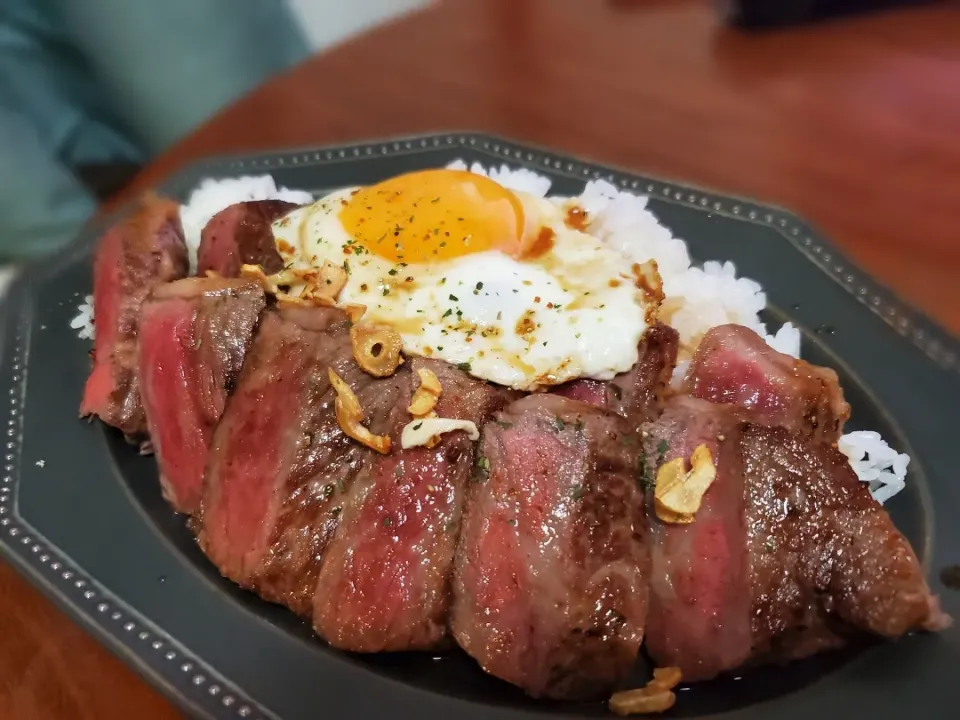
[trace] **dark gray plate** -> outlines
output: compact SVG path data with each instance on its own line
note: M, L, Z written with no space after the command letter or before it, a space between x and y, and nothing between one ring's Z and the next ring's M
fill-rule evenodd
M464 654L355 657L329 650L289 614L233 587L205 561L182 522L160 498L154 465L101 425L78 422L76 413L88 367L88 343L77 339L69 324L82 297L91 291L91 251L103 224L88 229L71 249L46 267L32 269L15 285L5 306L0 403L5 419L4 473L0 477L0 548L2 554L103 642L194 716L217 718L297 718L450 717L466 720L519 718L547 714L561 717L604 716L605 706L538 703L480 672ZM412 169L439 166L456 158L529 167L553 177L556 194L575 194L588 178L603 178L652 197L651 210L687 242L696 260L733 259L741 273L764 283L777 321L788 318L803 327L805 358L837 369L854 410L851 428L876 429L912 458L907 489L888 504L895 521L914 544L947 611L960 618L960 593L942 584L943 570L960 562L960 483L956 458L960 382L958 342L865 276L802 221L782 210L614 170L486 136L452 134L205 162L176 175L161 190L181 199L202 177L270 172L283 184L319 192L341 186L367 183ZM853 649L780 668L768 668L681 691L673 716L694 717L718 713L736 719L838 717L898 718L919 709L925 718L960 717L960 628L943 633Z

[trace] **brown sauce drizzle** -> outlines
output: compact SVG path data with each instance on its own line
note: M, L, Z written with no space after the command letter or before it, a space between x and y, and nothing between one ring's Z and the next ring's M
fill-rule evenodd
M572 229L580 231L584 230L588 222L588 212L579 206L573 205L567 209L565 224Z
M523 253L525 257L535 258L544 255L553 247L555 235L554 231L548 227L543 227L540 231L537 237Z

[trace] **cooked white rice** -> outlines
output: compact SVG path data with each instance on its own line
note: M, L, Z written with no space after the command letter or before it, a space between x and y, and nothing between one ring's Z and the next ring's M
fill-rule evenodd
M758 281L736 276L734 263L709 261L700 266L691 263L685 241L676 237L647 208L648 198L621 191L607 181L589 181L577 201L591 217L590 231L637 263L655 258L662 278L665 296L662 317L680 333L680 351L674 381L681 381L697 344L709 328L728 323L742 324L761 334L772 348L795 357L800 357L800 331L788 322L771 334L758 315L766 305L766 297ZM233 203L251 200L278 199L305 204L314 201L310 193L278 187L270 175L219 180L206 179L195 189L181 209L181 219L190 256L191 270L195 270L201 231L212 216ZM873 495L881 504L904 488L909 456L895 452L876 432L857 431L843 436L838 443L860 480L869 483ZM486 175L508 188L546 198L551 186L551 179L527 169L512 169L506 165L489 168L456 160L447 167ZM93 338L93 299L88 295L71 324L81 338Z
M79 338L92 340L94 336L93 311L93 295L87 295L78 307L78 315L71 320L70 327L76 330Z
M898 453L887 444L876 431L856 431L842 435L837 446L849 459L850 463L860 480L869 483L872 494L881 504L905 488L905 479L910 457L904 453Z

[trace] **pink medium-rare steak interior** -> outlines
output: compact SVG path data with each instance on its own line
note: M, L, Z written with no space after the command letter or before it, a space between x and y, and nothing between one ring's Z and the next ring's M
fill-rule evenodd
M268 275L283 269L283 261L277 250L272 230L272 223L298 207L296 204L278 200L262 200L237 203L226 208L213 216L201 232L201 240L198 252L198 274L212 271L224 277L237 277L243 264L260 265Z
M733 406L715 404L689 397L677 397L668 402L660 420L644 425L646 458L643 481L651 494L658 466L677 457L688 458L699 444L706 444L717 467L717 475L691 525L672 525L659 521L651 509L649 542L651 559L650 580L650 606L646 634L646 647L659 666L680 666L684 679L693 681L711 678L720 672L738 666L750 656L749 616L750 596L744 518L744 499L742 471L724 445L734 442L744 412Z
M358 391L358 397L370 407L370 399L388 392L390 379L380 380L363 372L354 360L349 334L349 321L341 311L332 309L286 309L282 310L285 337L293 340L299 354L302 350L304 361L299 370L296 396L287 400L294 405L281 430L282 436L300 438L291 454L281 459L277 478L266 476L265 481L275 482L276 507L264 520L266 545L246 575L245 583L265 599L285 605L301 616L310 618L317 576L328 544L339 526L345 500L363 460L371 451L348 438L338 425L334 410L336 394L329 382L330 368ZM260 366L259 372L275 371L289 364L288 346L276 345L269 366ZM256 412L256 404L249 404L243 412Z
M179 205L169 201L147 196L133 214L112 226L100 241L94 258L94 308L96 328L92 370L87 380L80 410L81 416L96 415L104 422L121 430L131 439L143 439L147 431L146 420L140 398L137 364L137 345L140 308L144 299L156 285L185 277L188 271L188 257L179 218Z
M353 362L348 319L340 310L287 308L266 311L238 383L212 443L203 503L201 543L222 573L269 600L283 604L302 615L310 616L315 580L325 547L339 523L343 498L367 450L344 436L334 416L334 392L327 377L330 367L355 387L375 381ZM250 449L251 428L259 433L260 442Z
M397 392L395 402L382 426L393 438L395 448L388 456L369 455L344 504L343 520L325 556L315 596L314 625L318 633L336 647L362 652L426 649L436 646L446 633L450 577L466 487L474 460L474 443L461 431L444 434L438 446L400 449L400 431L411 419L406 409L414 389L408 385ZM443 389L435 410L439 416L473 421L479 425L515 394L473 378L447 363L414 357L410 365L413 379L419 367L434 370Z
M199 508L209 441L223 411L227 396L238 376L260 314L265 305L265 295L257 283L241 280L189 278L160 286L143 304L139 328L139 373L142 398L153 448L157 459L164 495L177 511L193 515Z
M844 645L852 636L866 632L892 638L915 629L940 629L949 623L929 590L912 549L836 448L790 430L749 422L770 416L730 405L717 405L685 396L671 399L659 421L646 425L647 480L654 478L657 466L675 457L689 457L696 445L708 445L718 473L691 525L671 525L651 518L651 595L646 648L658 666L680 666L685 679L704 680L746 664L790 660Z
M349 355L348 319L339 309L315 308L265 311L234 391L212 438L202 505L200 539L202 547L224 575L243 585L272 596L271 585L260 586L258 573L267 561L276 561L272 544L277 538L288 502L309 513L308 546L323 551L309 544L323 534L324 522L337 523L330 503L338 488L316 485L313 471L347 469L337 480L345 482L360 451L341 434L333 416L333 394L327 374L330 363ZM317 438L333 440L334 456L318 457L313 446ZM316 466L325 459L330 467Z
M532 695L560 698L589 698L608 692L633 666L643 635L647 592L643 510L634 477L639 444L621 417L571 399L545 393L518 400L484 426L474 480L470 487L455 568L451 629L459 645L488 672L521 687Z
M753 411L758 421L771 426L782 426L832 443L837 440L850 413L836 374L833 370L813 365L775 351L754 331L739 325L724 325L710 329L703 338L689 367L685 382L685 391L694 396L713 402L739 405Z

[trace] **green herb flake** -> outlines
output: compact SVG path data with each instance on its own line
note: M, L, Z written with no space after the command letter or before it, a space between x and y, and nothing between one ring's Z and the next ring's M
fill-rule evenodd
M458 301L458 298L455 296L451 294L450 293L449 298L450 300L456 302Z
M422 427L423 423L421 422L420 422L413 426L413 430L418 430Z
M393 525L393 522L392 518L388 517L384 517L382 523L384 527L389 527Z
M452 316L453 311L452 309L448 309L442 316L442 318L445 318L450 316L451 314Z
M465 372L469 372L471 370L472 366L471 362L465 361L466 362L461 362L456 365L457 368Z
M581 484L575 484L571 492L571 498L576 501L578 501L584 497L585 493L585 487Z
M556 432L560 432L564 430L566 426L566 424L563 419L558 416L553 419L551 424L553 428Z
M394 276L398 274L398 270L394 268L391 268L388 272L389 275Z
M636 474L637 480L644 492L652 492L655 487L655 481L650 475L646 454L641 450L638 457Z
M656 447L657 453L661 456L665 455L669 448L669 444L665 439L661 439Z
M488 458L482 455L478 455L474 463L475 477L480 480L485 480L489 477L490 469L490 463Z
M498 426L503 429L509 429L513 427L513 424L509 422L497 420L495 421Z

